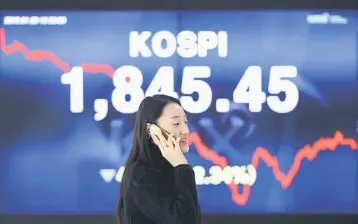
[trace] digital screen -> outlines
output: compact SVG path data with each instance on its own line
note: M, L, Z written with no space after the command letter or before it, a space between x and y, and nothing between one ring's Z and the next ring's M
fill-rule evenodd
M2 11L0 33L0 154L0 214L114 214L119 192L119 185L132 144L134 119L139 105L144 97L162 93L177 97L188 115L190 134L190 150L186 156L195 173L199 199L203 213L241 214L250 213L358 213L358 185L357 108L358 104L357 77L357 15L348 11L147 11Z

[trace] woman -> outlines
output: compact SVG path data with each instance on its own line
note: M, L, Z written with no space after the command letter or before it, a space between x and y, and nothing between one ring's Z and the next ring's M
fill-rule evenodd
M187 124L187 118L183 109L177 99L163 95L156 95L152 97L146 97L140 105L136 116L133 145L131 153L126 164L126 168L122 180L120 190L120 198L118 204L118 218L121 224L196 224L201 223L201 218L200 209L197 196L194 172L185 159L184 155L189 149L187 137L189 132Z

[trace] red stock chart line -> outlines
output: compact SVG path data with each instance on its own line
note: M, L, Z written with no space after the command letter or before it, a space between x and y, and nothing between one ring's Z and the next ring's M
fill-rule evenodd
M284 190L289 187L299 171L304 160L312 161L316 159L319 153L325 151L335 152L339 146L344 146L348 147L352 150L358 151L358 142L352 138L346 138L341 131L337 130L333 137L323 137L314 142L312 145L307 144L303 148L299 149L294 158L291 166L287 173L280 170L278 159L276 156L271 155L269 151L262 147L257 147L253 153L251 162L253 166L257 168L260 162L262 162L271 169L274 177L280 184ZM0 28L0 48L3 53L8 56L14 53L18 52L22 54L26 60L35 62L48 61L63 72L68 72L71 70L71 66L66 62L62 60L52 52L45 50L29 50L26 45L16 40L8 45L6 43L6 37L4 28ZM192 132L189 136L189 143L194 145L199 156L215 165L219 166L223 168L229 165L228 160L214 151L204 144L200 136L197 132ZM229 189L234 203L241 206L247 204L251 190L251 186L245 185L242 192L239 192L238 186L234 184L227 184ZM99 73L104 74L109 77L113 76L115 70L110 64L82 64L81 66L86 73Z

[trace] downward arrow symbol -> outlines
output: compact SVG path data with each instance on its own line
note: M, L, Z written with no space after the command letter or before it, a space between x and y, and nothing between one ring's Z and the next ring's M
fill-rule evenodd
M109 183L115 178L117 171L114 169L101 169L100 168L99 173L104 181L107 183Z

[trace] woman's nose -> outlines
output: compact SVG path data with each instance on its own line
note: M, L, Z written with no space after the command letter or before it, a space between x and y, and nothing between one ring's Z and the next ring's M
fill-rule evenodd
M181 132L181 135L188 135L189 133L189 129L187 125L183 125Z

